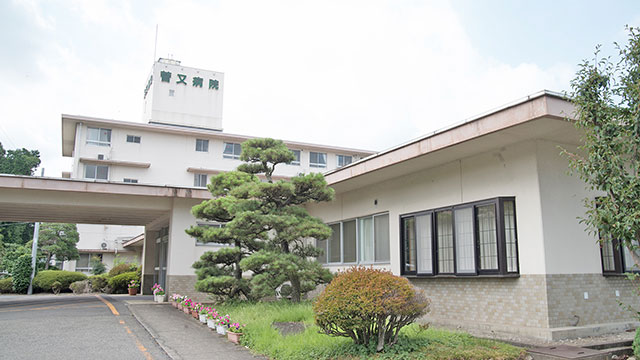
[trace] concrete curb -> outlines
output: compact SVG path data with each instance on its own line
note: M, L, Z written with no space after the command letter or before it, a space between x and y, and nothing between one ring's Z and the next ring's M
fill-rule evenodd
M165 353L168 357L174 360L180 360L182 359L177 352L163 342L160 338L151 327L146 324L136 313L133 309L131 305L139 305L137 304L131 304L125 301L125 304L129 311L136 320L149 334L152 338L159 346ZM152 306L161 306L160 304Z

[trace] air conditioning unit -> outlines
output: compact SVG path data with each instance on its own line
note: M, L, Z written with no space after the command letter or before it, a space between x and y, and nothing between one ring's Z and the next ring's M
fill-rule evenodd
M105 242L102 242L101 244L101 248L104 250L106 250L108 246L109 245Z

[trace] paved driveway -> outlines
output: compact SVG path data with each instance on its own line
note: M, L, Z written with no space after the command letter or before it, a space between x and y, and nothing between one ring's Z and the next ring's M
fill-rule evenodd
M123 300L131 301L134 297L99 295L61 295L57 296L49 295L0 295L0 359L166 359L170 359L129 311ZM150 299L151 297L138 296L133 301Z

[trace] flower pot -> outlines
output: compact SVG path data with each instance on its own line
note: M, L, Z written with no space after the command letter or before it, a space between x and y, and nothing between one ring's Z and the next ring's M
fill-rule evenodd
M214 320L210 319L207 318L206 321L207 326L211 329L216 330L216 324Z
M177 306L178 310L183 310L183 307L179 302Z
M185 314L189 314L190 312L190 308L185 306L184 308L183 306L183 311Z
M207 322L207 318L206 314L199 314L199 321L204 324L208 323Z
M171 301L172 306L175 308L177 308L177 302L173 301Z
M156 301L159 303L164 303L165 301L165 295L156 295L157 297Z
M228 340L236 344L239 344L240 342L240 338L243 334L242 333L226 332Z
M227 330L225 326L221 325L217 325L216 328L216 332L221 335L225 335L227 332Z
M138 289L136 288L128 288L128 294L132 296L138 295L137 294Z
M193 310L192 309L191 314L195 319L198 319L199 317L199 315L197 311Z

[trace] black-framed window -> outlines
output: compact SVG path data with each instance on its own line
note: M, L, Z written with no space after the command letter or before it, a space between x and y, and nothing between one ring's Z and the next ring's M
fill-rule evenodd
M141 142L141 136L131 135L127 135L126 140L126 142L131 143L135 143L140 144Z
M601 261L603 274L621 274L631 272L640 272L640 268L636 267L629 249L623 244L622 244L617 240L602 242L600 246ZM635 252L640 254L640 248Z
M401 272L405 275L444 275L459 276L482 275L510 275L519 273L515 200L513 197L500 197L491 199L402 215L400 219L401 233L401 253L402 263Z
M315 246L323 250L323 254L318 257L319 263L340 264L364 264L387 263L390 261L389 239L389 213L382 213L334 223L328 225L332 230L332 234L330 238L326 240L318 240Z

